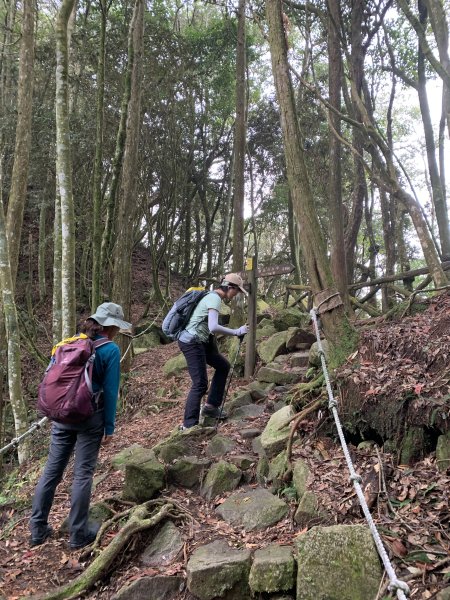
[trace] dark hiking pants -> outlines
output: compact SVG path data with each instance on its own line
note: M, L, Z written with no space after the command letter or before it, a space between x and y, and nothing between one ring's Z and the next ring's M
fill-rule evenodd
M70 543L75 545L83 543L88 533L87 524L93 476L96 465L104 430L104 411L100 410L87 420L79 424L74 425L62 424L54 422L52 426L50 447L48 459L43 473L37 485L33 499L30 526L32 538L40 538L46 531L49 513L53 502L56 488L62 478L65 469L74 450L75 450L74 470L71 497L71 506L69 516Z
M179 346L187 361L188 371L193 382L186 401L183 424L186 428L198 424L199 420L201 399L208 389L207 364L215 369L208 394L207 403L217 407L221 405L223 398L227 376L230 369L230 364L226 358L219 353L216 342L213 336L210 336L210 340L206 343L194 340L188 343L179 341Z

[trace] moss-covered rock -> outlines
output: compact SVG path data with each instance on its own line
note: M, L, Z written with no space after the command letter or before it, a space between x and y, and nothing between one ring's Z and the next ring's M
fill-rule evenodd
M252 404L253 400L251 392L248 390L244 390L233 397L230 401L226 402L225 407L226 411L229 413L235 409L245 405Z
M286 343L286 347L289 352L293 352L296 350L304 350L306 346L310 347L316 340L316 336L310 332L300 328L296 327L292 327L287 330Z
M238 455L233 455L228 457L228 461L237 466L241 471L245 471L249 469L253 465L256 463L256 459L253 456L245 454L240 454Z
M287 330L291 327L303 328L307 327L310 321L310 318L309 314L305 313L294 307L278 310L276 315L274 316L273 321L275 326L279 331L283 331Z
M204 473L209 467L211 463L211 460L206 458L199 458L195 456L190 456L181 458L168 467L168 478L169 482L177 484L181 486L191 488L197 485L203 478Z
M167 576L160 575L153 577L143 577L122 588L119 592L112 597L112 600L140 600L144 599L159 600L173 600L182 591L184 579L178 576Z
M277 367L276 363L269 363L273 366L265 366L261 367L258 371L257 376L258 381L262 382L273 383L277 385L282 385L295 383L299 381L300 377L298 373L289 371L284 371Z
M250 588L254 593L261 592L271 593L274 592L291 590L294 586L295 562L293 556L291 547L273 544L255 552L253 561L250 572L249 580Z
M283 501L276 497L266 490L261 488L247 490L242 490L231 495L215 510L226 522L232 525L241 526L248 531L261 529L273 525L285 517L288 511L288 507Z
M436 598L436 600L450 600L450 587L446 587L448 588L445 588L439 592Z
M269 462L265 454L259 457L257 465L256 472L256 478L257 482L261 485L265 485L267 483L267 479L269 471Z
M320 357L319 352L318 342L314 342L311 347L309 351L309 363L316 367L321 367L321 361ZM330 346L327 340L320 340L327 364L329 364L330 360Z
M235 421L240 419L244 420L248 418L253 418L258 417L262 415L265 409L264 405L259 404L249 404L237 408L233 410L229 417L230 419Z
M237 586L241 586L243 600L249 596L244 593L248 585L248 578L250 569L251 557L250 551L246 549L239 550L234 548L230 548L224 540L217 540L195 550L187 564L187 588L193 595L201 600L210 600L223 597L231 590Z
M285 450L281 452L269 462L269 468L267 476L267 482L271 484L272 491L276 491L283 486L283 476L286 470L287 464L287 454Z
M290 434L290 423L294 414L293 408L289 405L274 413L269 420L261 436L261 444L269 459L276 455L285 448L288 439Z
M293 476L292 481L297 493L297 497L300 501L303 496L307 490L307 483L310 473L309 467L305 461L301 459L295 461L293 468Z
M286 332L282 331L272 335L267 339L261 342L257 346L257 352L261 359L265 363L270 363L276 356L287 353L286 346Z
M367 600L376 597L383 572L375 546L369 529L361 525L338 525L329 527L315 527L295 539L298 566L297 579L297 600Z
M311 491L307 490L303 493L294 516L294 521L301 527L305 527L313 523L317 523L321 521L319 511L319 503L316 494Z
M169 376L179 374L183 370L187 368L186 360L183 354L179 354L169 359L163 366L163 371L166 376Z
M155 448L154 447L155 454L160 460L167 464L172 462L183 455L190 454L192 450L192 444L189 443L189 439L178 437L173 437L164 441Z
M100 501L91 505L89 508L88 517L88 528L93 531L99 528L99 526L113 516L114 512L110 506L105 502ZM63 521L60 526L59 531L61 533L67 533L69 530L69 515Z
M158 332L154 330L150 330L149 332L141 336L134 338L132 342L133 346L133 351L137 354L143 351L160 346L161 344L160 336Z
M424 457L425 449L425 433L423 428L410 426L408 429L402 439L400 453L400 463L411 465Z
M210 501L217 496L229 491L236 489L241 479L242 471L235 465L225 461L219 461L210 468L203 483L201 490L201 495Z
M126 465L124 486L122 491L124 499L140 502L144 502L153 498L165 485L165 481L164 466L155 458L141 462L133 462Z
M138 444L135 444L122 450L112 457L111 462L114 469L124 471L127 464L135 462L143 462L152 458L156 455L152 449L145 448Z
M230 438L217 434L211 439L206 448L205 452L207 456L215 457L222 456L227 453L231 451L235 448L235 442Z
M141 562L147 566L156 566L158 567L169 564L175 559L182 549L184 544L182 537L177 527L170 521L166 521L151 542L145 549L141 556Z
M439 436L437 443L436 450L436 462L438 469L442 472L446 471L450 466L450 432L448 432L444 435Z

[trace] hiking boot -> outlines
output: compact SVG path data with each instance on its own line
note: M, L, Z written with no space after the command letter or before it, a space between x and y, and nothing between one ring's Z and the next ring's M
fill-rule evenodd
M83 548L93 543L97 536L98 530L96 531L89 531L87 535L80 541L72 542L70 542L70 549L75 550Z
M31 537L30 541L30 545L31 547L35 547L43 544L47 539L51 537L53 533L53 529L51 526L47 525L44 534L40 536L36 537Z
M220 418L220 420L224 420L228 418L228 417L227 413L222 409L221 411L220 407L216 407L212 405L206 404L202 408L201 412L202 416L216 419Z

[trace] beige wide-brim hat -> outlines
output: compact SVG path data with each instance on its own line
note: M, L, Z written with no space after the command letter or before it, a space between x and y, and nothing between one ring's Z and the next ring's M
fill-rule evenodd
M106 302L97 307L96 312L88 318L93 319L103 326L114 326L118 327L122 330L129 330L132 328L132 324L124 321L124 315L122 307L116 303Z
M227 283L236 286L244 295L248 296L248 292L243 288L244 284L243 280L240 275L239 275L235 273L230 273L226 275L222 281L221 284L226 285Z

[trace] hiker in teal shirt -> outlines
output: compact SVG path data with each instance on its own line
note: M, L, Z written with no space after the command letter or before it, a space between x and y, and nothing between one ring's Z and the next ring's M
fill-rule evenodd
M179 429L186 430L199 423L201 399L207 391L208 387L207 364L215 369L206 401L201 411L201 415L216 418L222 418L226 416L220 408L224 396L227 377L230 369L230 363L218 350L215 334L220 334L230 336L244 336L248 331L248 326L244 325L236 329L225 327L218 323L219 313L222 301L228 302L241 292L247 295L242 279L237 273L229 273L222 280L219 287L202 298L196 307L187 325L178 338L179 347L185 356L192 385L186 400L183 422Z
M48 518L57 486L61 480L72 453L75 452L74 470L69 518L70 548L75 550L85 547L94 541L99 527L94 530L88 529L88 516L93 476L101 444L109 442L114 432L116 408L120 379L120 349L112 340L120 330L127 330L131 328L131 324L123 320L123 310L119 305L108 302L102 304L82 325L81 332L94 340L105 339L105 343L96 348L92 377L92 386L94 394L94 414L80 423L70 424L53 421L52 425L49 455L44 471L36 487L32 505L32 512L30 520L31 546L39 546L54 532L48 522Z

